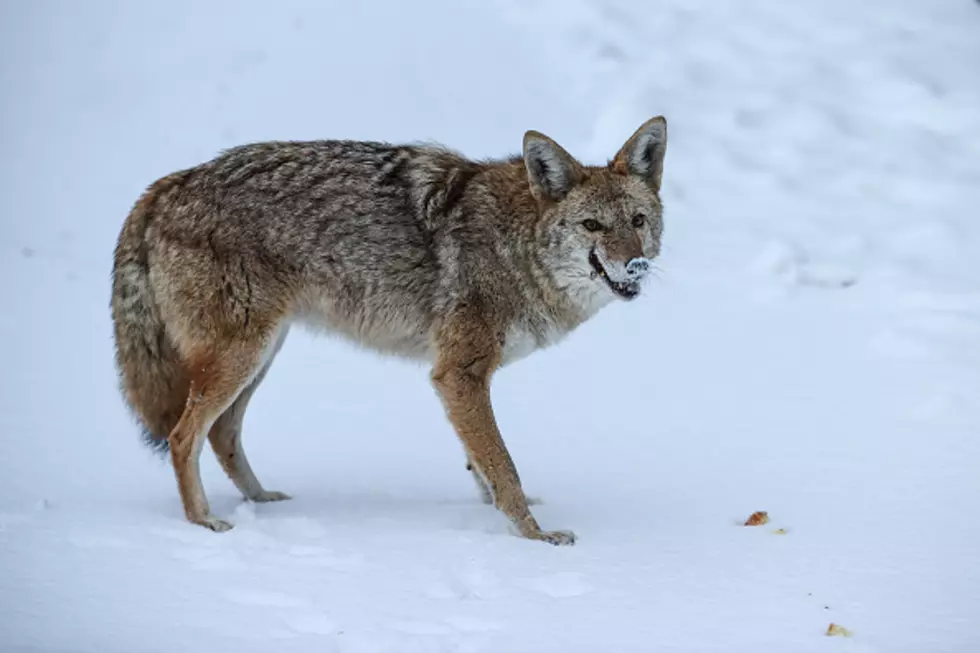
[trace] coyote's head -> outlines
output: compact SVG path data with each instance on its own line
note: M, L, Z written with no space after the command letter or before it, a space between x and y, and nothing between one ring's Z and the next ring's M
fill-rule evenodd
M528 131L524 136L523 156L532 193L542 209L538 232L542 244L540 258L559 286L584 305L598 306L615 297L629 301L640 294L640 282L651 270L651 261L659 254L662 229L662 207L659 195L667 137L666 120L658 116L643 124L605 167L584 166L553 140L536 131Z

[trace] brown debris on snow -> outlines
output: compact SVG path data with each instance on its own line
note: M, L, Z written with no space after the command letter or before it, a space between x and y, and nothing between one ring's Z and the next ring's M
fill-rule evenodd
M830 623L825 634L827 636L832 636L851 637L852 635L851 631L844 627L834 623Z

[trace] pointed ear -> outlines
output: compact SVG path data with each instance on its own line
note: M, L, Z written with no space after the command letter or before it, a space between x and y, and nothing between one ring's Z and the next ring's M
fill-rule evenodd
M626 142L610 163L612 170L618 174L638 176L651 186L655 192L659 192L661 185L664 159L667 141L667 128L666 119L662 116L657 116L644 123Z
M554 141L540 132L531 130L526 133L523 140L523 156L532 193L539 200L547 199L557 201L563 198L584 177L582 166L570 154Z

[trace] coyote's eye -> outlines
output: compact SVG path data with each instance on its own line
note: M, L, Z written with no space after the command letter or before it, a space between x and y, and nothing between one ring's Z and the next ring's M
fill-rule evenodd
M602 225L598 221L594 219L587 219L582 222L582 224L588 231L593 232L599 231L602 229Z
M645 216L642 214L635 214L632 219L632 225L634 228L638 228L642 227L645 223Z

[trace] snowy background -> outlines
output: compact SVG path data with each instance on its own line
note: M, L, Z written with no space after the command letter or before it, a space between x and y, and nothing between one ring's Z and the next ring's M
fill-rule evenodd
M34 2L0 2L0 320L4 367L0 377L0 651L14 653L269 652L780 652L968 653L980 648L980 5L969 0L746 0L407 2ZM111 254L122 220L143 188L161 175L206 160L225 147L255 140L332 137L440 141L478 158L517 152L525 129L543 130L588 163L604 163L642 121L660 113L670 121L664 195L667 209L663 274L639 302L614 305L563 343L500 372L493 389L498 418L544 528L573 528L581 539L574 548L556 548L510 536L502 516L481 504L424 368L355 351L342 343L294 332L249 409L245 443L261 481L296 498L276 505L244 505L207 448L201 462L213 510L237 524L221 536L184 522L170 465L144 449L116 390L108 305ZM767 510L772 522L756 529L738 526L754 510ZM851 630L851 638L824 636L831 621Z

